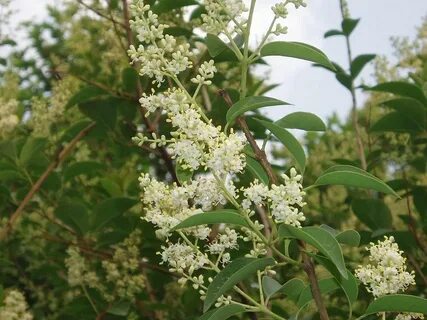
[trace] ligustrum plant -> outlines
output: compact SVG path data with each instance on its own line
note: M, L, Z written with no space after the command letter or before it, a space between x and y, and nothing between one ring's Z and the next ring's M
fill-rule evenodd
M336 72L335 67L321 51L305 43L276 41L270 42L271 37L286 34L286 27L282 25L292 7L297 9L306 5L302 0L281 1L272 6L271 24L256 48L249 47L252 21L256 10L256 0L251 0L249 6L243 1L229 0L206 0L200 17L209 53L213 58L196 64L192 59L199 49L167 32L169 26L159 22L158 17L143 0L135 0L131 6L132 19L130 24L139 41L139 46L130 46L128 53L141 76L149 76L154 84L151 93L142 94L139 101L145 117L164 116L170 129L161 134L138 133L132 140L140 147L165 148L175 161L177 181L163 180L148 172L142 172L139 178L143 211L142 219L153 224L158 238L164 242L158 254L161 260L177 276L179 284L190 286L199 292L203 307L202 319L226 319L236 315L251 314L256 320L259 315L271 319L303 318L305 314L317 313L322 320L329 319L329 293L339 291L336 299L346 301L338 318L422 319L427 310L427 302L424 298L403 294L414 282L414 273L407 270L406 259L392 236L368 245L369 258L359 264L344 257L343 249L359 246L360 234L353 230L336 230L326 225L310 226L302 210L306 204L304 198L311 189L327 185L341 185L372 190L388 197L400 197L386 183L364 170L350 165L331 166L310 186L305 185L303 179L306 161L305 151L287 128L325 127L313 114L292 114L276 122L261 116L244 116L248 112L255 113L261 107L287 105L284 101L248 92L248 73L250 66L268 56L282 56L307 60ZM218 67L215 59L225 54L232 55L240 69L240 83L238 93L221 87L215 88L228 110L221 124L209 117L202 91L205 86L212 87ZM284 145L294 160L286 164L286 170L280 172L271 165L264 148L273 139ZM361 282L372 295L372 300L368 307L353 314L353 307L358 305L358 290ZM265 138L260 148L257 141L260 135ZM185 86L182 80L189 77L191 81ZM315 310L309 308L314 301Z

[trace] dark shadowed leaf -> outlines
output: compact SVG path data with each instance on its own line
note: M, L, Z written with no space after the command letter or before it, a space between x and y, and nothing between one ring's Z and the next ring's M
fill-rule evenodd
M186 219L171 230L177 230L201 225L212 224L216 224L223 223L233 225L238 225L248 227L248 225L244 218L237 211L229 209L224 209L220 210L214 211L199 213L201 214L196 214Z
M352 203L352 209L355 214L361 222L362 222L366 225L372 230L383 229L388 229L392 228L392 217L391 213L389 209L383 201L378 199L354 199Z
M230 305L223 306L217 309L212 310L206 313L197 320L225 320L231 317L231 316L239 314L245 312L245 308L242 306L234 304L230 304Z

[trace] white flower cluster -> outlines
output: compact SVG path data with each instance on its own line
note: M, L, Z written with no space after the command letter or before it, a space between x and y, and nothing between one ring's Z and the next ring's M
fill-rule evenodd
M193 274L193 272L206 266L209 262L209 258L201 253L196 251L188 245L180 243L173 244L169 244L166 248L166 245L161 247L163 251L160 254L163 262L167 262L169 264L171 272L176 272L181 273L188 272L189 276Z
M32 314L28 310L28 306L24 296L20 291L13 289L6 292L5 297L2 303L0 303L0 320L32 320L33 318Z
M376 298L384 295L397 293L397 292L406 290L409 285L415 284L414 277L414 273L406 272L406 259L402 255L403 253L395 242L394 237L390 237L385 237L383 241L378 241L377 244L371 243L367 250L370 252L369 259L371 263L365 266L359 266L355 273L359 280L366 286L368 291L372 293Z
M0 138L5 138L9 136L13 131L18 124L19 120L18 116L16 115L18 106L18 102L14 99L6 101L0 98Z
M120 299L133 299L136 295L142 291L145 286L145 278L140 270L140 264L141 260L139 248L141 241L141 230L135 230L122 242L115 246L114 252L112 260L105 260L101 263L106 273L106 280L114 286L114 291ZM110 297L114 300L114 295Z
M174 184L170 186L151 178L148 174L141 174L139 180L142 191L141 198L145 208L145 214L144 219L154 224L158 229L156 233L158 237L162 238L169 237L171 229L184 220L193 215L200 214L203 210L207 211L220 204L225 204L226 200L222 194L214 177L209 175L199 177L189 183L182 186L178 186ZM207 226L189 229L190 233L199 239L203 240L207 238L211 230Z
M87 286L93 288L101 289L102 287L100 280L96 272L90 270L90 268L85 259L80 253L79 248L71 246L67 250L68 257L65 260L65 264L67 268L67 279L70 286L74 287Z
M272 185L270 189L266 186L256 181L247 188L243 189L243 194L246 198L242 201L242 205L246 210L250 210L251 205L260 206L266 200L269 204L272 216L277 223L283 223L295 226L300 227L302 221L305 221L305 217L301 209L306 203L303 201L305 194L301 184L302 176L298 174L294 167L290 169L290 177L283 173L282 176L285 184L277 185Z
M164 93L156 95L144 95L140 100L141 105L149 112L153 112L158 109L162 109L166 112L168 117L167 121L171 123L176 130L171 133L173 139L167 140L164 136L159 139L154 135L152 140L140 135L134 138L134 141L140 145L147 141L152 142L151 147L166 145L171 154L184 169L196 170L202 167L210 170L217 175L222 176L242 171L245 165L243 150L246 141L243 135L237 134L232 132L228 135L221 131L221 127L216 127L209 121L202 120L203 116L199 110L194 106L185 92L180 89L173 89ZM207 76L213 69L207 66L200 81L205 81ZM207 68L211 69L208 73Z
M402 314L398 314L395 319L396 320L411 320L420 319L424 319L424 315L423 314L415 313L406 313Z
M288 15L288 11L287 6L289 4L293 4L297 9L302 6L302 7L306 7L306 3L302 0L288 0L281 2L277 3L271 7L275 17L275 19L272 26L273 27L271 31L274 35L278 36L282 34L286 34L288 30L287 26L283 26L279 23L274 23L278 19L286 19Z
M191 58L192 54L188 43L179 44L176 38L170 35L164 34L164 30L169 26L160 23L156 14L151 11L149 5L145 5L143 0L134 0L130 7L134 20L130 21L132 29L136 32L138 40L142 43L138 48L131 46L128 53L134 63L140 63L140 74L149 76L159 83L163 82L165 75L176 75L192 66Z
M225 32L229 34L233 34L236 30L237 24L242 24L245 22L242 16L245 11L247 11L243 0L205 0L203 4L204 4L207 13L202 15L203 24L203 28L209 33L218 34L222 32ZM230 21L234 21L234 25L231 25Z

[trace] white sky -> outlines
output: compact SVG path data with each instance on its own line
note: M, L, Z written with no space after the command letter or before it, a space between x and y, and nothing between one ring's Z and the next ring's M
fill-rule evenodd
M275 107L268 112L272 117L277 118L291 111L301 110L315 113L324 119L334 111L343 117L347 114L350 108L350 98L346 89L337 83L332 73L313 67L307 62L280 57L274 57L267 60L271 65L271 82L282 84L267 95L291 102L294 106ZM363 18L352 36L353 54L372 53L393 57L392 47L389 40L391 36L414 36L423 16L427 15L427 0L349 0L350 10L353 18ZM334 37L327 39L322 39L325 31L339 27L341 19L338 4L339 0L307 0L308 6L296 12L292 10L289 19L284 23L289 29L288 35L282 36L282 40L306 42L317 47L326 53L331 60L346 65L345 43L342 37ZM12 4L17 13L14 19L14 25L23 20L33 19L40 20L46 15L45 7L47 3L54 4L56 0L12 0ZM270 7L278 0L258 0L258 6L254 20L254 40L259 39L264 30L269 26L271 14ZM372 69L367 68L360 77L369 82Z

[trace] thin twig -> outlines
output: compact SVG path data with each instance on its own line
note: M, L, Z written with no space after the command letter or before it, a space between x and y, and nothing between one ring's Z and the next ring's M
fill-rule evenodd
M8 235L13 229L18 219L22 214L24 209L33 197L38 191L42 185L49 176L53 170L60 166L65 159L70 153L78 142L83 138L95 127L95 123L92 123L80 131L74 139L64 148L58 152L55 158L44 172L32 187L18 207L14 213L12 214L3 230L1 230L0 235L0 241L5 239Z
M85 3L81 0L77 0L77 2L89 10L93 12L99 16L112 22L115 24L119 25L123 28L126 28L125 24L123 22L115 20L113 17L109 16L94 8Z

